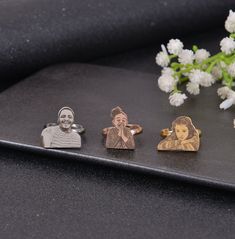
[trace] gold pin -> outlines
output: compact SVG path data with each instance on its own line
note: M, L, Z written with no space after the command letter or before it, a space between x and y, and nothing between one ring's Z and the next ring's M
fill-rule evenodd
M202 133L200 129L196 129L191 120L190 117L185 116L181 116L177 118L172 122L172 129L166 128L162 130L161 131L160 135L165 138L157 145L157 149L160 151L198 151L200 144L200 137Z
M140 125L136 124L128 124L128 117L126 113L119 107L115 107L111 112L113 127L104 128L102 132L105 137L106 135L106 142L105 144L106 148L119 149L135 149L134 135L142 133L143 129Z

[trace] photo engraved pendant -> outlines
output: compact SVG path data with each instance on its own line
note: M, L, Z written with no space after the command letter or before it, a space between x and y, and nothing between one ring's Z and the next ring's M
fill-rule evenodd
M59 110L57 124L52 125L47 127L43 130L41 134L42 142L43 147L48 148L81 148L81 137L77 131L73 128L75 124L74 123L74 119L75 115L73 110L69 107L64 107Z

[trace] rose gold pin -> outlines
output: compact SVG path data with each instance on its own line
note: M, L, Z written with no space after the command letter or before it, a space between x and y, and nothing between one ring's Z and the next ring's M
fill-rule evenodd
M119 149L135 149L135 144L133 135L140 134L143 130L141 126L137 124L128 124L128 117L126 113L119 107L115 107L111 112L113 127L104 128L102 132L105 137L106 135L106 142L105 144L106 148Z

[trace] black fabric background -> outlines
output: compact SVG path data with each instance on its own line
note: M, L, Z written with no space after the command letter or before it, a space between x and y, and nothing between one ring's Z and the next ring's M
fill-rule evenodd
M52 158L47 158L22 152L1 148L0 165L0 238L8 239L43 238L59 238L63 239L84 238L157 238L172 239L176 238L209 239L234 238L235 199L233 193L178 182L156 177L147 177L141 174L134 174L129 172L100 167ZM217 26L222 26L228 9L234 7L234 1L124 1L79 1L73 0L29 1L25 0L13 1L0 1L0 27L1 31L0 72L2 88L38 69L51 63L72 60L90 61L94 63L153 73L159 70L154 63L153 58L159 48L159 43L174 36L186 36L186 44L199 43L214 52L218 50L218 42L225 34L224 30L214 30ZM111 55L119 52L124 53L114 56L97 59L101 56ZM210 31L209 33L196 34L199 31ZM152 22L156 22L154 26L145 28ZM138 50L127 52L124 51L135 48ZM61 16L67 11L66 16ZM26 117L28 123L30 118Z
M111 0L88 0L84 1L76 0L21 0L9 1L5 0L0 2L0 70L1 84L2 88L39 69L50 64L54 63L70 61L87 61L98 57L105 56L139 47L144 47L150 44L158 44L161 40L176 36L179 37L193 32L206 31L223 25L225 19L228 14L228 10L235 7L235 2L232 0L200 0L196 1L192 0L183 0L179 1L169 0L150 0L146 1L138 0L123 0L119 1Z
M75 162L52 158L45 158L24 153L17 153L7 150L1 151L0 170L0 188L1 192L0 201L1 206L0 215L0 237L6 239L21 239L30 238L43 239L47 238L66 239L108 238L117 239L121 238L128 239L144 238L159 239L234 239L234 228L235 218L234 193L195 186L160 178L134 174L127 171L114 170L109 167L94 167L88 164L79 164Z

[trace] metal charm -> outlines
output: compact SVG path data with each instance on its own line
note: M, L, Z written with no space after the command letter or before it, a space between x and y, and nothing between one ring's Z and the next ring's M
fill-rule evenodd
M142 127L136 124L128 124L128 117L126 113L119 107L115 107L117 108L112 109L111 114L113 127L110 127L103 129L103 133L106 137L106 148L111 149L131 149L131 150L135 149L135 144L133 135L138 134L142 132Z
M161 132L161 136L166 137L165 139L160 142L157 146L158 151L198 151L199 149L200 143L200 139L199 137L201 133L201 130L195 128L190 118L186 116L181 116L177 118L172 122L172 130L167 129L163 129Z
M49 123L47 124L45 130L44 128L41 134L43 147L48 148L80 148L81 146L81 138L79 134L80 133L84 132L85 130L82 125L74 124L74 119L75 115L73 110L69 107L64 107L59 110L57 124L55 123Z

